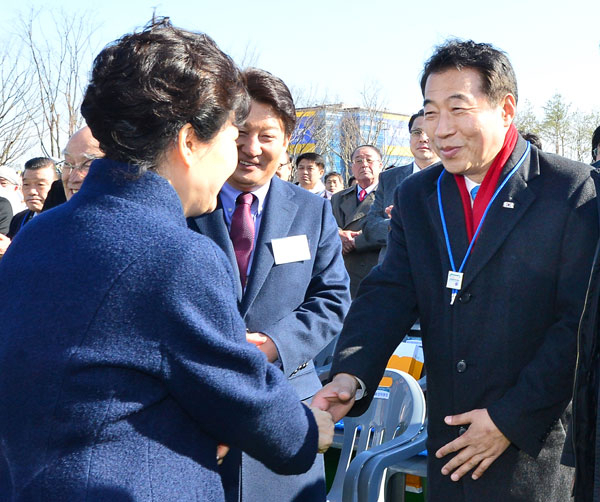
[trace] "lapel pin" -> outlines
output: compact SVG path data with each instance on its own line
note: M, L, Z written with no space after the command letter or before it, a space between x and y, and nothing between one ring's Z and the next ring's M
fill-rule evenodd
M507 201L506 200L503 204L504 209L505 208L514 209L515 206L513 202Z

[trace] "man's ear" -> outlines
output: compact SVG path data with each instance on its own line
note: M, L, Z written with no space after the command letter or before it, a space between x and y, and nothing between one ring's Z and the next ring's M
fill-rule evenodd
M516 109L517 109L515 96L509 92L503 99L501 103L502 112L505 125L508 126L514 121L516 114Z

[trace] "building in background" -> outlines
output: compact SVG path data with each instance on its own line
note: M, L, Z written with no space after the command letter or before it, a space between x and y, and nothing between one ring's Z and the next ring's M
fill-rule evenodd
M358 107L349 107L342 104L332 104L297 109L297 125L290 142L289 151L296 159L301 153L314 152L320 153L325 158L325 172L334 171L340 173L346 182L351 172L351 154L356 147L363 144L374 144L382 151L382 161L384 166L407 164L413 160L409 146L410 140L407 124L411 115L381 111Z

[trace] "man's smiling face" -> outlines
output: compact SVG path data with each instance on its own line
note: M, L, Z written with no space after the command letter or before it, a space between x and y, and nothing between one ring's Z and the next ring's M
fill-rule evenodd
M268 183L275 173L280 163L281 156L288 146L289 139L286 135L283 123L271 106L253 100L247 121L239 129L239 136L237 141L238 151L238 163L235 171L228 181L231 186L242 191L252 191Z

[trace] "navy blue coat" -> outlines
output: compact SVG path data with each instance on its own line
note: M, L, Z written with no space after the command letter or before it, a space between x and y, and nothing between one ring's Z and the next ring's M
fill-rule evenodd
M341 253L341 244L329 201L273 176L264 205L261 224L247 286L243 296L240 279L236 282L241 314L249 331L265 333L273 339L279 353L278 364L296 392L298 400L310 398L322 387L316 374L312 358L339 333L350 302L348 277ZM287 500L315 501L325 494L322 462L318 462L309 473L301 476L287 477L277 476L251 459L244 456L242 472L242 499L251 502L257 500L283 502ZM213 212L189 221L190 227L213 239L225 252L238 278L238 270L222 207ZM311 256L309 260L275 265L271 244L271 239L306 234Z
M396 192L386 259L366 277L350 310L336 350L331 374L346 372L363 379L372 397L390 355L416 319L420 318L428 382L428 451L433 452L465 432L461 427L445 425L443 417L485 407L498 428L512 443L476 482L467 476L455 483L439 472L448 460L429 455L428 489L432 501L540 502L569 500L571 472L558 464L566 432L560 418L571 396L576 350L576 334L598 232L598 216L594 201L596 194L588 166L533 149L494 202L464 270L463 284L454 304L450 305L451 290L445 287L449 265L435 187L443 166L439 163L407 178ZM454 178L446 172L441 183L442 200L455 262L461 262L468 246L461 199ZM503 170L502 180L524 153L526 143L521 138ZM358 400L352 413L362 413L371 399Z
M178 196L165 179L149 171L136 181L119 182L115 173L127 167L105 160L95 161L80 191L67 203L37 217L18 234L0 265L0 279L5 286L0 292L0 497L1 501L224 501L224 490L237 483L237 479L221 480L216 461L216 447L220 441L245 451L278 472L289 474L304 472L313 464L317 447L317 426L282 376L255 347L245 342L245 326L237 310L233 271L221 250L210 240L188 230Z

